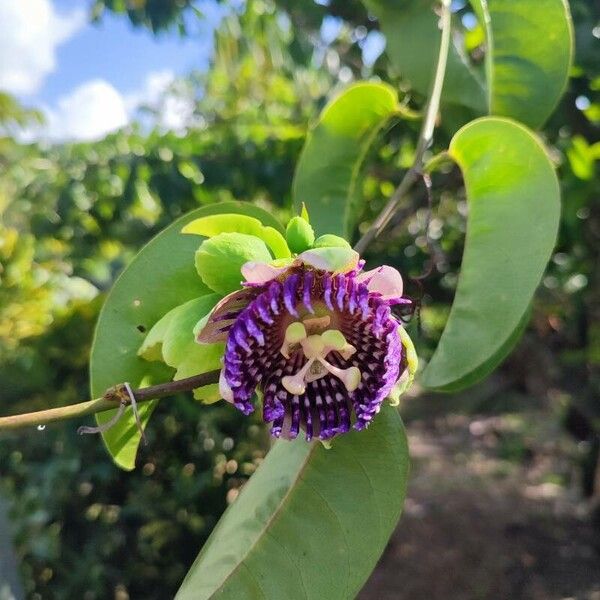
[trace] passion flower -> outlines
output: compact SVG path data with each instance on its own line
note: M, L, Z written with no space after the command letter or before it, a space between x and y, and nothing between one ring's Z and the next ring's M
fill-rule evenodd
M328 440L351 429L362 430L370 424L386 398L397 404L399 394L411 383L416 367L416 355L402 324L392 313L392 306L412 303L403 294L403 280L395 268L384 266L364 272L364 263L346 241L331 234L315 239L307 220L296 216L286 239L249 218L236 215L238 230L234 231L223 216L200 219L187 226L184 232L199 233L208 237L196 254L196 266L202 278L215 292L226 293L194 328L196 342L222 356L220 379L216 395L230 402L246 415L254 411L257 397L262 397L263 418L274 437L296 438L303 429L306 439ZM190 322L178 315L192 314L201 303L193 300L166 317L154 329L162 335L179 321ZM165 362L188 374L194 353L180 352L182 364L168 360L175 353L162 350ZM146 342L142 355L147 356L150 342ZM162 339L167 350L174 344ZM295 256L292 251L308 247Z

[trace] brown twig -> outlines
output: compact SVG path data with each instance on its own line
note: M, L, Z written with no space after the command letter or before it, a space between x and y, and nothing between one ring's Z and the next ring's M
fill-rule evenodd
M4 417L0 417L0 431L32 427L85 416L118 408L124 399L120 391L124 383L108 389L102 397L81 403L40 411ZM217 370L176 381L163 383L139 389L133 391L133 395L138 403L169 396L179 392L190 391L202 386L218 382L220 372Z
M439 53L432 87L412 166L406 173L386 205L370 227L353 248L361 255L370 244L383 230L391 220L404 196L421 177L424 169L424 156L433 139L434 129L441 98L450 42L451 26L450 0L442 0L440 21L442 30Z

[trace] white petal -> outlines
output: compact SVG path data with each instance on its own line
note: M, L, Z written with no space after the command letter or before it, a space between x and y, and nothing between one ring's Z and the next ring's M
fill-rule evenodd
M219 391L222 398L228 402L233 403L233 394L232 390L227 382L225 378L224 369L221 369L219 380Z
M369 292L380 293L383 299L389 299L402 297L403 291L403 281L401 275L395 268L385 265L360 274L356 277L357 282L366 283Z
M328 271L335 274L340 273L347 273L355 269L359 260L359 256L357 252L350 248L334 247L324 247L320 248L314 248L301 253L297 258L302 262L317 269Z
M264 284L276 278L288 269L288 266L278 267L265 263L251 261L244 264L241 268L241 272L247 282L251 284Z

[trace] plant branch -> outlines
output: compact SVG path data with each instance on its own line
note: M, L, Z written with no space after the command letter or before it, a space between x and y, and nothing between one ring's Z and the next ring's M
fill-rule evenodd
M427 106L412 166L406 173L386 205L377 217L371 226L360 239L355 246L355 250L361 255L372 241L378 237L393 216L404 196L420 177L423 170L425 152L432 142L436 119L439 108L445 75L451 36L451 21L450 0L442 0L440 21L442 30L438 58L431 92Z
M4 417L0 417L0 430L9 430L48 424L53 422L62 421L85 416L118 408L123 399L122 388L124 384L119 384L107 390L102 397L77 404L29 413ZM218 382L219 376L219 371L215 370L188 378L133 390L133 394L137 403L161 398L180 392L192 390L202 386Z
M433 84L418 142L412 167L407 172L389 201L368 230L354 247L360 254L378 236L391 220L405 194L419 179L422 175L424 164L424 155L432 140L444 82L451 32L450 0L441 0L441 40ZM123 392L123 383L108 389L102 397L77 404L29 413L4 417L0 417L0 431L31 427L81 417L114 409L126 401ZM219 370L176 381L164 383L132 391L134 399L137 403L161 398L182 391L190 391L201 386L218 382Z

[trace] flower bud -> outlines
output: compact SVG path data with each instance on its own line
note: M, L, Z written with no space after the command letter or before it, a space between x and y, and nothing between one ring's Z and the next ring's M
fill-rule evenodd
M295 253L300 253L312 247L315 239L315 234L310 224L303 218L298 216L292 218L287 225L286 234L286 240L290 249Z

